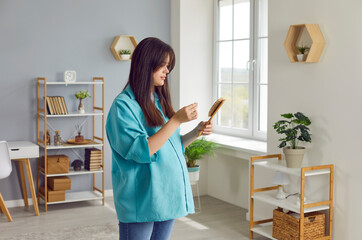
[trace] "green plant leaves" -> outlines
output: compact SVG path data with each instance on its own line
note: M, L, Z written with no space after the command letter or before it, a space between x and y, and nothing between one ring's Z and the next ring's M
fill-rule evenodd
M188 146L185 150L185 156L187 157L188 161L188 165L194 163L205 155L213 156L214 152L218 147L219 145L213 142L209 141L208 141L204 138L200 138L202 139L197 139Z
M76 99L84 99L90 97L91 97L91 96L87 90L82 90L84 91L80 91L76 93L75 94Z
M285 137L278 140L282 142L277 147L282 148L289 144L291 148L295 149L297 147L298 141L311 142L311 134L309 133L310 129L308 127L311 123L310 119L301 112L298 112L294 114L291 113L281 114L281 116L287 119L290 119L290 121L284 120L280 120L276 122L273 126L278 134L285 134Z

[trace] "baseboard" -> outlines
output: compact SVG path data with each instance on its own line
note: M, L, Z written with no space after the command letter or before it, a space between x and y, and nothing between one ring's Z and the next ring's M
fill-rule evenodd
M5 201L7 208L20 207L24 206L24 200L22 199L19 199L15 200L11 200ZM107 189L109 190L105 190L105 197L113 197L113 189ZM29 205L33 205L33 202L31 197L28 197L28 203Z

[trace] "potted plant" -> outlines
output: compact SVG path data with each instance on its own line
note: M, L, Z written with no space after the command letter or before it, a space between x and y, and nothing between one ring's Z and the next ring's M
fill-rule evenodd
M311 134L309 133L310 129L308 127L311 123L310 119L301 112L293 113L280 114L287 120L280 120L274 124L274 128L278 134L285 134L285 137L279 139L280 143L279 148L283 148L283 151L286 159L287 167L292 168L300 168L304 155L305 151L305 147L298 146L299 141L304 142L311 142Z
M214 152L218 147L218 144L214 143L215 142L208 141L203 137L198 139L197 139L188 146L185 150L185 157L187 164L190 180L190 181L195 182L199 180L199 176L200 166L196 165L196 161L200 159L205 155L213 156Z
M297 57L298 61L304 61L304 58L305 56L308 52L310 48L302 45L303 46L298 46L296 47L299 54L297 54Z
M78 112L82 114L85 113L84 105L83 104L82 100L86 98L91 97L91 96L88 92L87 90L83 90L85 91L80 91L76 93L75 94L76 99L79 99L80 100L78 108Z
M120 55L122 60L128 60L130 59L131 51L132 50L126 49L121 49L119 52Z

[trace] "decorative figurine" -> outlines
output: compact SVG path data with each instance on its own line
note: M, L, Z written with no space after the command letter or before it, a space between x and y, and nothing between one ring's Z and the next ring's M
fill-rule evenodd
M61 132L58 130L56 132L55 130L54 141L54 145L56 146L60 146L61 144L61 137L59 133Z
M76 124L76 126L75 126L78 133L77 137L76 135L75 138L75 142L83 142L84 140L84 138L81 134L82 129L82 125Z
M82 166L83 166L83 161L78 159L77 159L73 161L71 165L73 167L74 171L80 171Z
M47 130L46 132L46 136L47 140L46 138L46 144L49 145L51 144L51 142L49 130ZM43 139L45 142L45 135L44 133Z

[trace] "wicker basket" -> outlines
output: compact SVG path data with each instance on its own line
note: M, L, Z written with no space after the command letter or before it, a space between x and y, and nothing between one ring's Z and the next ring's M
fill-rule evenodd
M282 240L299 240L300 231L299 229L300 223L300 219L296 218L289 214L282 211L282 209L275 209L273 212L273 229L272 236L277 239ZM320 238L325 236L325 213L311 212L313 213L306 213L304 220L304 240L310 240Z

